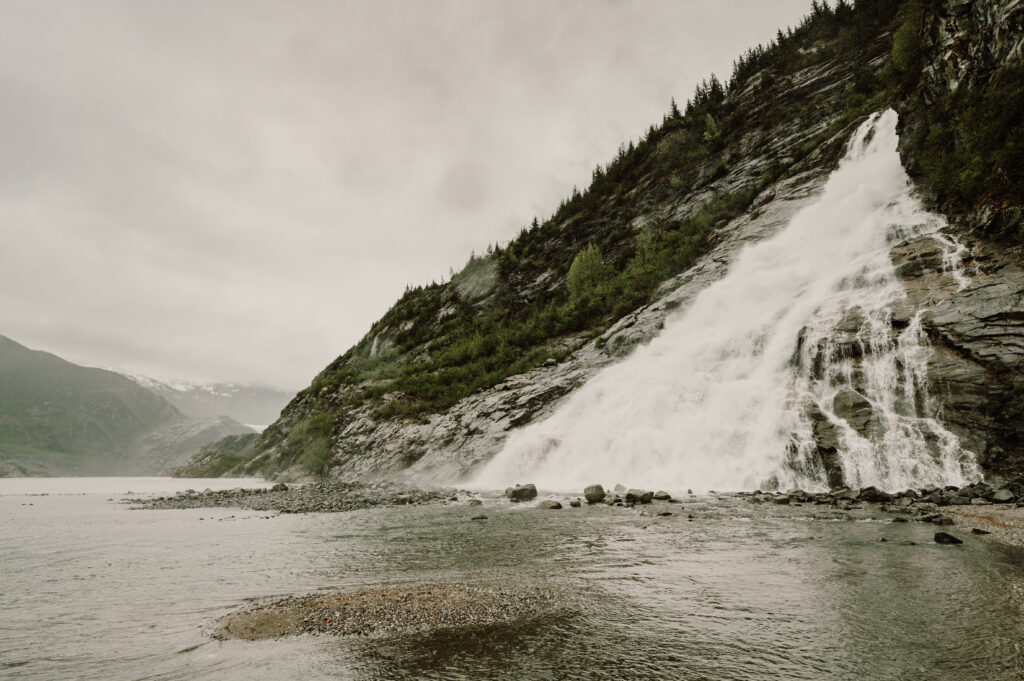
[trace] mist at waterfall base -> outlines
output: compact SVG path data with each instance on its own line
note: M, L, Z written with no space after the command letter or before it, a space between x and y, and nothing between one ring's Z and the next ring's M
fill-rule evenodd
M961 484L980 475L973 455L936 421L925 373L929 350L918 315L897 335L891 324L892 306L906 296L889 257L890 247L910 237L932 233L946 251L949 274L963 284L957 245L938 233L945 221L926 211L914 196L897 152L896 113L888 109L863 123L849 141L846 154L818 197L775 235L741 251L725 276L700 293L689 307L668 320L659 336L621 362L604 370L572 395L549 419L518 430L472 483L481 487L498 487L527 480L547 489L567 490L598 482L669 489L724 490L827 487L827 477L814 443L810 410L815 410L836 428L845 483L894 490L911 486ZM837 394L852 391L869 403L876 422L871 433L857 432L834 411ZM838 327L853 320L862 357L858 365L835 342Z

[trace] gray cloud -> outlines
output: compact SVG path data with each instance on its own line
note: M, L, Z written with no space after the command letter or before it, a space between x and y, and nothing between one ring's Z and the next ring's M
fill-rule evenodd
M409 283L424 283L462 265L470 252L510 238L535 215L548 215L574 184L584 187L595 164L609 160L621 142L639 135L666 110L670 96L685 100L698 80L714 71L727 76L733 57L806 13L805 0L696 2L662 1L323 1L279 2L238 0L155 2L86 0L0 1L0 279L0 333L82 363L120 366L160 376L260 381L298 388L363 334Z

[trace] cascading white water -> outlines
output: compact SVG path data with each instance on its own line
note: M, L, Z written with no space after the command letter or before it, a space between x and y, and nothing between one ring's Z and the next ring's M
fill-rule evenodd
M827 482L813 434L812 412L835 432L837 455L847 484L895 489L913 485L961 483L979 474L973 457L933 418L925 371L929 350L917 316L896 337L891 321L891 305L906 296L888 255L892 244L910 237L935 232L945 224L939 216L927 213L913 196L896 149L896 114L891 110L873 116L853 135L844 158L814 203L798 213L782 231L740 253L726 276L701 292L689 308L667 321L663 333L622 362L603 371L576 392L550 418L513 433L503 450L476 476L475 485L497 487L526 479L548 489L576 489L595 481L671 489L749 489L766 486L822 488ZM963 285L957 244L936 234L947 250L947 264ZM851 405L863 417L858 421L841 411ZM837 340L843 328L847 335L845 346Z

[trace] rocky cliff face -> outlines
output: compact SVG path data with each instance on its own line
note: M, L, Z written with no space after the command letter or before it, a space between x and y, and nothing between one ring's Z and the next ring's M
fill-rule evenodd
M296 397L256 446L252 460L232 460L227 468L205 459L201 464L231 473L253 472L297 478L308 474L286 453L313 414L330 413L328 474L346 479L399 474L450 481L494 457L512 430L550 414L566 396L600 370L658 334L667 314L684 309L701 290L722 275L743 245L773 234L818 192L860 114L852 103L870 96L888 67L892 34L883 29L845 52L822 40L799 46L800 67L781 74L768 67L745 77L742 86L730 91L727 104L743 124L689 182L668 193L653 190L659 179L649 173L603 204L607 222L569 240L575 216L563 223L548 245L571 260L574 244L620 229L630 241L647 226L692 215L712 196L756 185L757 193L746 213L714 228L712 249L688 270L664 282L646 304L607 325L597 338L585 333L560 337L558 357L471 394L443 410L415 418L380 418L369 404L353 404L351 394L375 390L376 382L314 386ZM965 212L932 196L931 207L949 215L951 224L940 233L897 244L891 254L908 296L891 310L892 340L912 323L918 323L932 345L927 371L932 403L927 408L973 452L991 475L1024 471L1024 329L1024 251L992 235L1003 234L1016 206L983 203ZM894 90L874 105L894 104L909 126L920 120L920 110L950 91L983 88L999 71L1022 60L1024 3L1019 0L943 0L923 9L919 29L921 72L912 92ZM836 330L835 346L853 361L855 380L835 398L834 413L869 440L878 426L870 404L856 388L856 364L868 349L860 340L862 323L854 311ZM817 451L830 484L841 484L844 475L835 452L842 445L834 423L820 413L810 414ZM442 294L475 305L493 304L498 271L484 266L470 279L450 283ZM413 321L375 328L363 343L371 356L385 357ZM556 271L541 271L519 283L516 294L524 300L565 283ZM905 161L929 198L929 178L918 169L909 148L903 149ZM959 269L949 267L950 242L961 244ZM619 200L629 202L634 210L615 225Z
M933 345L928 374L940 407L939 418L976 454L986 471L999 475L1017 474L1024 470L1024 306L1024 249L1018 240L1005 236L1018 230L1021 206L984 199L966 210L932 196L931 204L951 220L945 233L964 246L960 254L966 280L950 276L943 261L941 245L929 236L897 246L892 255L906 286L910 310L926 308L921 322ZM916 95L902 104L901 115L912 125L922 103L926 106L952 93L983 89L1005 70L1024 63L1024 3L1019 0L945 0L924 14L921 31L922 77ZM908 168L915 168L913 156L903 149ZM927 190L930 178L917 176Z

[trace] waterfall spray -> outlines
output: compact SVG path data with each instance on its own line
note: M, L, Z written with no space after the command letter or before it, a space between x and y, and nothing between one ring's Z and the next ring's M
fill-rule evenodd
M916 236L933 233L947 252L946 264L962 286L967 280L959 267L960 249L949 238L935 233L945 224L940 216L926 212L914 196L896 150L896 113L890 110L873 116L856 131L837 170L830 176L818 200L798 213L777 235L749 247L737 256L726 276L701 292L687 309L668 319L662 334L623 361L604 370L567 399L551 417L513 433L503 450L477 475L476 485L499 487L526 478L548 489L576 489L595 480L674 489L749 489L768 486L822 488L828 481L815 428L829 430L835 439L833 468L840 467L845 483L895 489L913 485L961 483L979 474L973 458L936 419L925 372L929 351L919 314L894 331L892 306L906 296L888 255L892 244Z

